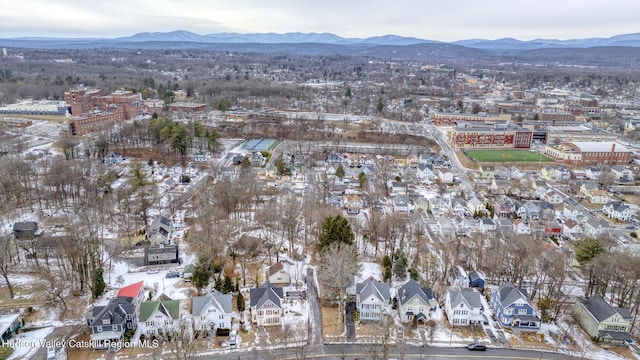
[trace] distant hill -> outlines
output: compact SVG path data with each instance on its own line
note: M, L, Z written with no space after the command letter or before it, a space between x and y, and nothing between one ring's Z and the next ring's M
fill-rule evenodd
M541 39L526 41L508 38L494 40L478 39L462 40L450 43L393 35L387 35L365 38L345 38L329 33L254 33L250 34L228 33L218 33L202 35L183 30L168 32L144 32L125 37L113 38L64 38L30 37L0 39L0 47L52 49L84 49L107 48L140 49L199 49L217 51L226 51L305 54L312 55L333 54L366 56L391 59L485 61L493 61L499 58L500 61L557 62L569 61L576 64L591 64L596 65L615 64L628 66L638 64L640 47L640 34L627 34L604 38L573 39L569 40Z

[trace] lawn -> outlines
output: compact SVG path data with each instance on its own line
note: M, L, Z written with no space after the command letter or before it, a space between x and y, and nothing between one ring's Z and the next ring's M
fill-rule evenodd
M536 162L540 161L545 162L552 162L554 160L544 155L533 151L525 150L466 150L465 153L470 157L479 162Z

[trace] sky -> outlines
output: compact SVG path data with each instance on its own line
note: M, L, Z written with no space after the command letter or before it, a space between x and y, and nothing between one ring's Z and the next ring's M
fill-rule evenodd
M104 37L109 38L132 35L139 32L163 32L177 30L186 30L199 34L226 32L248 33L327 32L341 36L362 38L391 34L431 40L450 41L469 39L496 39L510 37L522 40L530 40L539 38L564 39L603 37L640 32L640 1L633 0L448 0L213 0L17 0L4 2L0 15L0 38L28 36L67 37Z

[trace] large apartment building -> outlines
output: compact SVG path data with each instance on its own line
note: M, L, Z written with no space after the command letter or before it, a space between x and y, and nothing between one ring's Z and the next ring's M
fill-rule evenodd
M449 140L450 145L454 148L463 148L467 149L482 148L513 149L527 149L531 147L533 132L515 124L505 123L490 125L465 123L453 128L450 133Z
M120 90L105 96L100 89L78 88L65 93L65 101L69 106L71 114L68 124L71 135L84 135L101 129L113 123L128 120L143 112L145 108L141 94Z

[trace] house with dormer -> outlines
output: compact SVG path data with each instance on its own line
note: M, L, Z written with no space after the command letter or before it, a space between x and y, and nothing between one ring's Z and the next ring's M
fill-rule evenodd
M420 325L424 324L429 318L429 311L437 307L437 303L430 288L422 288L415 280L410 279L401 287L397 290L398 307L401 321L405 322L409 322L416 318L417 324Z
M381 319L382 313L389 310L390 293L389 284L377 281L372 278L370 278L362 282L356 284L356 308L358 312L360 321L377 321Z
M91 337L91 344L95 350L107 349L113 344L123 341L125 332L131 329L135 329L137 325L137 309L133 302L140 299L127 296L121 296L119 295L111 302L103 306L94 306L90 311L87 319L92 332Z
M621 201L611 201L603 206L602 211L605 215L612 219L622 222L628 222L632 219L633 214L630 208Z
M582 214L581 206L577 204L571 203L565 203L563 208L562 215L567 219L577 221L579 215Z
M481 223L481 233L485 233L497 230L497 226L494 220L493 220L487 216L485 216L480 219Z
M277 287L267 281L259 288L250 289L250 307L252 323L253 323L259 326L271 326L281 324L281 320L283 313L282 301L284 300L284 295L282 287Z
M484 320L482 305L479 292L469 288L463 289L459 287L455 286L448 289L445 300L445 312L449 321L452 326L467 326L471 324L481 324Z
M452 270L450 274L449 283L452 286L456 286L461 288L465 288L469 286L469 277L467 271L461 266L457 264Z
M540 218L540 209L538 205L534 202L530 200L527 200L517 209L516 214L521 218L529 221L536 220Z
M633 319L633 317L628 309L613 307L608 303L599 295L593 295L590 297L577 297L574 309L574 316L582 328L590 337L596 341L622 345L626 342L633 341L629 333Z
M218 290L209 294L192 298L192 318L194 330L199 331L214 331L217 329L231 329L232 311L232 294L221 294Z
M587 166L585 170L585 174L586 178L590 180L594 180L598 179L601 175L603 171L603 167L599 166Z
M528 330L539 329L541 324L541 316L529 301L527 293L523 290L514 287L512 283L508 282L492 292L491 301L491 305L496 312L496 316L502 325L515 329Z
M163 338L175 335L180 329L180 300L157 300L155 301L149 301L141 303L138 318L138 323L139 333L147 337L158 337Z

